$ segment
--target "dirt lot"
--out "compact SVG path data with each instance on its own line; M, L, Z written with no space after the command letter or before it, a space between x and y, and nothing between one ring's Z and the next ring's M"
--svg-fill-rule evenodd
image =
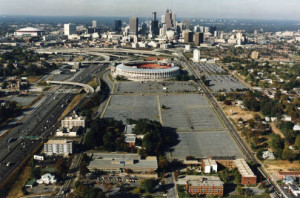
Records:
M227 115L237 123L238 119L241 118L245 121L247 121L254 118L254 117L256 113L251 111L244 110L237 106L231 105L222 105L224 110Z
M284 160L267 160L264 162L264 166L268 169L268 171L272 172L285 171L299 171L300 169L300 165L297 160L292 163L288 162L290 161Z
M285 138L284 134L276 127L274 122L271 122L270 125L272 129L272 131L276 134L280 135L282 137L280 138Z

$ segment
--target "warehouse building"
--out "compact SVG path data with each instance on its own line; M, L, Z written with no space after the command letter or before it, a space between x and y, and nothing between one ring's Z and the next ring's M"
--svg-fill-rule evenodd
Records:
M99 170L108 173L115 173L117 174L122 173L126 173L130 172L130 174L142 177L157 178L157 174L156 171L158 167L157 162L157 158L154 156L149 156L145 159L141 159L141 158L138 154L116 153L93 153L92 159L88 167L89 170L92 171Z

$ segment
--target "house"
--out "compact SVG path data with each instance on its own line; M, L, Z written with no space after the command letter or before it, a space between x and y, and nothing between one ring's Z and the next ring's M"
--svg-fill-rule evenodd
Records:
M45 173L47 174L42 175L41 179L37 180L36 182L39 184L44 184L42 183L47 184L53 184L57 182L57 179L56 181L55 176L54 176L49 173Z
M299 124L295 124L297 125L294 125L293 130L294 131L300 131L300 125Z
M266 152L265 150L262 154L262 158L265 160L266 159L272 160L276 159L273 152L270 152L268 149Z

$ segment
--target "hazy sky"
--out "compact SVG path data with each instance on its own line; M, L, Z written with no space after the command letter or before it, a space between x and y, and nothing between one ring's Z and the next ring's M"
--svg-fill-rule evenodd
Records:
M175 11L178 17L229 18L271 19L285 19L300 20L300 0L0 0L0 15L22 15L71 16L151 16L151 11L157 11L160 16L167 8L170 8Z

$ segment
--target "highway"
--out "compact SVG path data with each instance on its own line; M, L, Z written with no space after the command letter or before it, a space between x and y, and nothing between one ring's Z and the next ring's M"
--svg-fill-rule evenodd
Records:
M11 131L4 137L0 141L0 183L2 184L9 175L40 145L43 143L44 138L52 134L53 131L58 119L67 106L68 101L71 101L75 95L68 93L58 93L52 92L47 94L47 99L36 109L24 119L20 126L18 126ZM73 79L73 82L83 83L87 83L93 78L92 74L98 73L102 68L103 65L92 65L82 71L77 77ZM14 139L9 144L8 140L12 138ZM69 86L65 85L62 87L67 88L71 86ZM11 165L6 166L9 161Z
M216 101L209 89L201 82L200 78L200 74L196 72L192 65L190 63L184 56L181 52L177 52L179 56L184 62L185 64L194 75L195 77L199 79L198 83L203 92L207 97L210 102L213 106L215 110L226 127L243 153L248 161L252 161L254 163L258 165L258 169L262 175L266 178L266 180L272 187L277 198L278 197L287 197L275 181L273 181L269 174L261 164L259 160L256 158L255 154L252 153L248 146L243 140L238 133L232 122L230 121Z

